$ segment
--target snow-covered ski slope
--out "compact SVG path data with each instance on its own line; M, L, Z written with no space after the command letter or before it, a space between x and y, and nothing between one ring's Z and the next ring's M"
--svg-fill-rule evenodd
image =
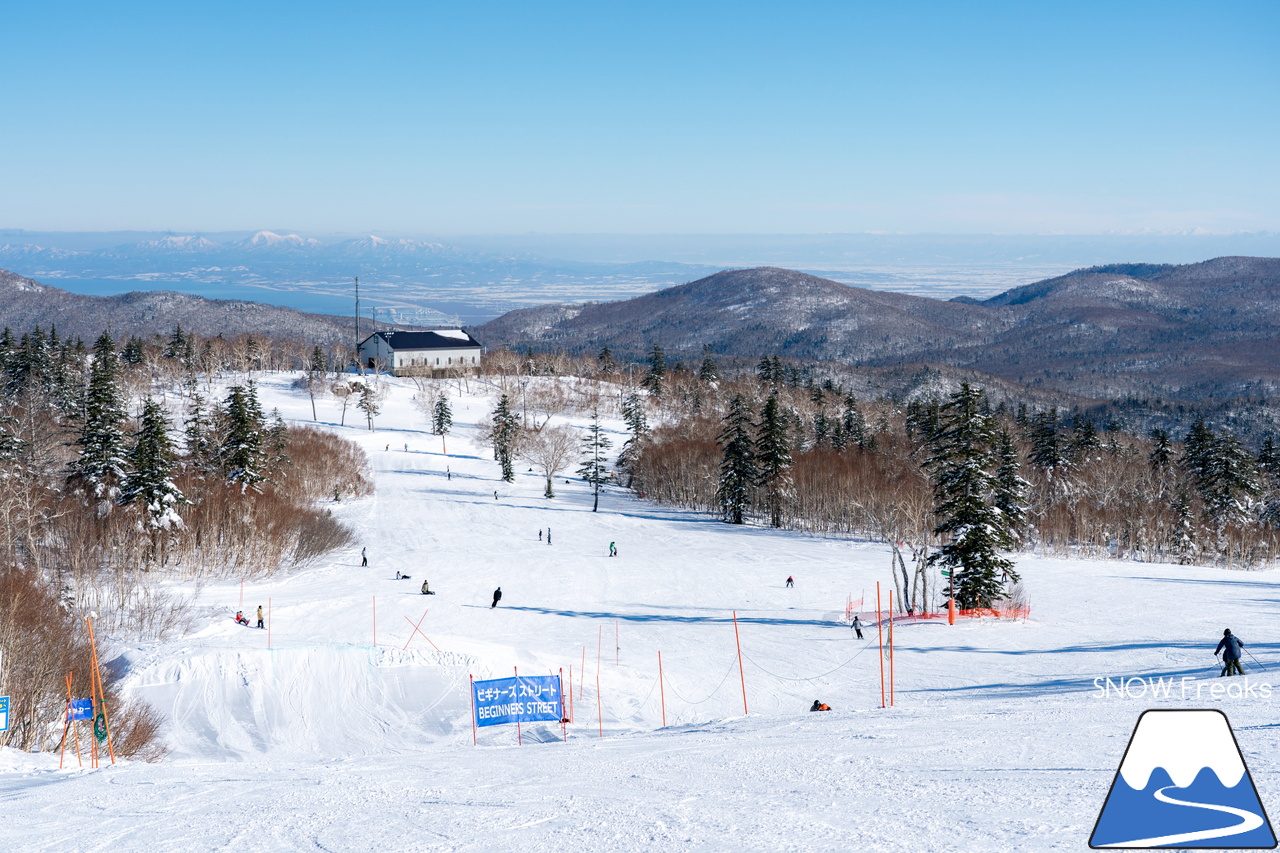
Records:
M243 587L246 615L270 601L271 634L232 623L241 595L238 582L207 585L200 592L196 630L170 643L115 646L132 688L165 713L172 755L161 764L57 771L55 758L0 751L0 850L640 851L1084 850L1139 713L1149 707L1222 708L1234 726L1263 803L1280 813L1279 734L1273 699L1211 697L1214 644L1229 626L1263 662L1280 671L1274 638L1280 581L1276 573L1019 557L1033 608L1029 622L910 623L896 629L896 707L882 711L874 626L861 643L841 621L846 599L889 586L889 551L885 545L726 525L693 513L652 506L611 487L594 514L587 485L561 475L555 500L544 499L542 478L521 465L515 484L502 483L490 452L469 440L494 400L479 393L457 400L448 456L411 403L412 383L389 379L390 393L373 434L353 408L342 428L333 402L321 402L321 420L369 451L377 495L332 506L358 533L358 546L316 566ZM563 744L559 725L530 725L484 729L473 748L467 680L511 675L514 666L523 674L574 673L575 719ZM1100 697L1095 677L1194 677L1168 699ZM260 377L264 405L310 423L310 402L283 376ZM737 610L749 715L744 716L732 615ZM1246 659L1253 685L1272 682ZM667 728L657 677L662 652ZM808 713L814 698L831 704L831 713ZM490 609L492 590L500 584L505 597ZM438 595L418 594L424 577ZM425 609L422 631L404 648Z

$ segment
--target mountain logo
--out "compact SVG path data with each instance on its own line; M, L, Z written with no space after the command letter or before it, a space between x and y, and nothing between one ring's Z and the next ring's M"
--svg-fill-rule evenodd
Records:
M1093 849L1132 848L1210 849L1273 849L1278 843L1226 716L1218 710L1147 710L1140 716L1088 844Z

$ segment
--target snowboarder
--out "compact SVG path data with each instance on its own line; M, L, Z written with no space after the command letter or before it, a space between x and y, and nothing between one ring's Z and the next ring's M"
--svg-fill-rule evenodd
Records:
M617 548L615 542L610 542L609 547L609 556L613 557L617 556Z
M496 502L498 499L498 492L496 489L494 492L494 498Z
M409 450L407 443L405 443L404 446L404 450L406 453L410 451Z
M541 528L540 528L538 532L538 538L540 542L542 541L543 537L543 532Z
M368 564L367 559L367 555L366 548L362 547L361 554L362 561L361 564L362 567L367 567Z
M549 526L546 531L546 541L549 546L551 543L551 531Z
M385 451L389 451L389 442L384 449Z
M405 574L401 574L397 569L396 576L396 580L407 579L411 579L411 576Z
M786 580L785 586L788 588L794 588L794 580L792 576L788 576Z
M241 624L247 627L249 626L249 622L245 616L243 615L242 611L237 611L235 616L235 620L237 624Z
M1228 629L1224 629L1224 634L1215 651L1215 656L1222 654L1225 665L1219 677L1236 674L1241 675L1245 674L1240 663L1241 653L1245 644Z
M858 616L855 614L850 627L856 632L856 638L860 640L864 639L862 632L862 624Z
M825 711L829 711L831 710L830 706L815 699L813 704L810 709L811 712Z
M451 471L449 466L446 467L447 480L451 482Z
M496 588L493 594L493 600L491 605L491 609L495 608L501 599L502 597L502 592L500 586Z
M264 615L262 606L260 604L257 609L257 628L261 629L265 629Z
M426 595L431 595L435 593L429 589L428 581L424 579L421 589L421 594Z

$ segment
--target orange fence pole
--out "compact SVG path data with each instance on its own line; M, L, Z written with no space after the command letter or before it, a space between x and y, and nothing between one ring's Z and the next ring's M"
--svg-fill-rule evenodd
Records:
M91 643L94 667L99 695L101 700L101 712L104 718L104 725L106 729L106 738L111 762L114 766L114 754L110 723L105 701L105 694L101 679L99 661L96 650L96 642L93 631L91 617L86 617Z
M882 708L886 707L885 692L884 667L883 619L881 609L881 604L880 581L876 583L877 598L877 622L879 641L880 682L882 698Z
M740 673L740 679L742 687L744 710L744 715L748 715L747 696L745 686L745 679L738 627L735 610L733 613L733 619L735 631L735 640L737 647L738 658Z
M661 653L659 649L658 655L660 690L662 713L663 727L665 728L667 725L665 713L665 687L663 681L663 671Z

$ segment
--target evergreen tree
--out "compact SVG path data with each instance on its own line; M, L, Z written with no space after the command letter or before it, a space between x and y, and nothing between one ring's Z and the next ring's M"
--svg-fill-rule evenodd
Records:
M845 443L852 443L857 445L860 449L869 450L874 441L869 432L866 421L854 396L850 394L844 398L844 406L841 418L841 427Z
M1280 529L1280 448L1270 434L1263 439L1257 458L1257 466L1260 477L1260 484L1263 503L1260 519L1264 522Z
M1025 506L1025 498L1029 485L1020 475L1018 456L1012 437L1006 430L998 429L994 449L996 465L993 503L995 507L1003 516L1013 539L1017 542L1026 523Z
M288 446L289 442L288 428L277 407L272 413L272 423L267 432L266 451L266 463L265 468L269 475L276 476L287 470L289 462Z
M622 404L622 415L630 434L622 447L617 460L619 470L629 473L640 453L643 444L649 433L649 428L644 407L644 401L637 392L632 391Z
M1030 447L1028 460L1032 466L1051 476L1065 462L1058 432L1058 422L1057 409L1054 408L1047 412L1039 412L1032 416L1025 434Z
M136 506L141 515L144 528L154 532L182 526L182 521L175 508L188 502L172 479L174 468L173 449L169 434L169 424L161 406L154 400L149 398L145 401L134 445L128 456L128 473L122 481L119 503L124 506Z
M307 386L313 412L313 421L318 421L315 402L316 390L324 387L328 370L327 360L320 346L316 344L309 359L306 378Z
M1216 436L1201 417L1194 423L1183 442L1183 453L1179 461L1184 470L1190 475L1198 491L1204 493L1209 475L1210 462L1216 441Z
M1243 523L1251 514L1253 500L1261 491L1256 472L1254 459L1235 436L1224 432L1213 441L1200 486L1206 516L1220 532L1228 525Z
M642 382L642 387L648 388L655 396L661 396L663 385L667 370L665 358L662 348L655 343L648 358L648 370Z
M762 487L765 505L769 514L771 526L778 528L782 526L783 512L789 502L795 498L791 470L792 466L787 413L781 410L777 395L773 393L767 400L761 415L755 446L755 463L757 471L757 483Z
M256 487L265 479L264 418L253 381L243 386L237 385L231 388L220 415L223 437L216 454L218 464L230 482L241 484L242 491Z
M0 481L16 473L16 467L18 462L26 452L27 443L19 437L19 426L17 418L8 414L0 414Z
M197 470L208 471L213 470L216 466L219 443L214 433L214 423L206 408L206 401L200 394L192 395L190 412L184 426L187 464Z
M371 385L366 383L361 385L359 399L356 404L358 409L364 412L366 416L368 431L374 431L374 419L380 412L381 406L377 389Z
M711 345L704 343L703 350L703 358L699 370L699 380L705 383L712 383L719 379L718 367L711 354L712 350Z
M135 335L130 337L121 351L120 356L121 362L134 366L142 364L145 357L145 349L143 341Z
M169 338L163 357L167 359L174 359L179 360L183 359L186 354L188 346L188 340L180 325L176 324L174 329Z
M929 564L951 570L957 604L964 608L987 607L1002 594L1001 573L1006 572L1016 581L1018 577L1010 560L998 553L1015 545L1009 515L997 505L1013 499L996 474L1000 463L996 449L999 439L993 418L984 411L982 390L964 383L940 409L938 429L930 443L931 453L925 464L933 482L934 510L939 522L934 531L946 541L929 559Z
M438 435L445 436L450 432L453 421L451 407L446 393L440 393L435 402L432 409L432 432Z
M616 361L609 347L605 345L597 356L597 360L601 370L607 373L613 372L616 367Z
M126 460L122 425L126 416L118 382L118 358L111 335L104 331L95 344L88 387L83 400L79 433L75 443L80 448L78 457L71 463L68 480L78 491L100 500L114 502L119 495L119 484L124 475ZM107 512L108 504L100 504L100 512Z
M750 415L744 397L737 395L730 401L727 413L723 420L724 428L719 438L723 453L717 497L720 504L723 517L730 524L744 524L746 511L751 506L751 492L757 480Z
M494 457L500 464L503 481L514 482L514 471L513 464L519 433L521 427L519 417L512 411L509 398L503 394L492 416L490 437L493 445Z
M1152 470L1156 472L1164 472L1170 468L1173 456L1172 446L1169 434L1165 430L1158 428L1152 428L1149 434L1152 444L1152 449L1148 457L1148 461Z
M1096 428L1091 420L1078 413L1073 416L1072 427L1072 433L1067 445L1067 455L1074 460L1083 458L1092 450L1099 448L1101 444Z
M600 423L598 411L593 411L591 422L583 439L583 462L577 473L593 486L593 512L597 512L600 486L608 477L608 470L606 462L605 452L611 445L611 441L603 432Z

